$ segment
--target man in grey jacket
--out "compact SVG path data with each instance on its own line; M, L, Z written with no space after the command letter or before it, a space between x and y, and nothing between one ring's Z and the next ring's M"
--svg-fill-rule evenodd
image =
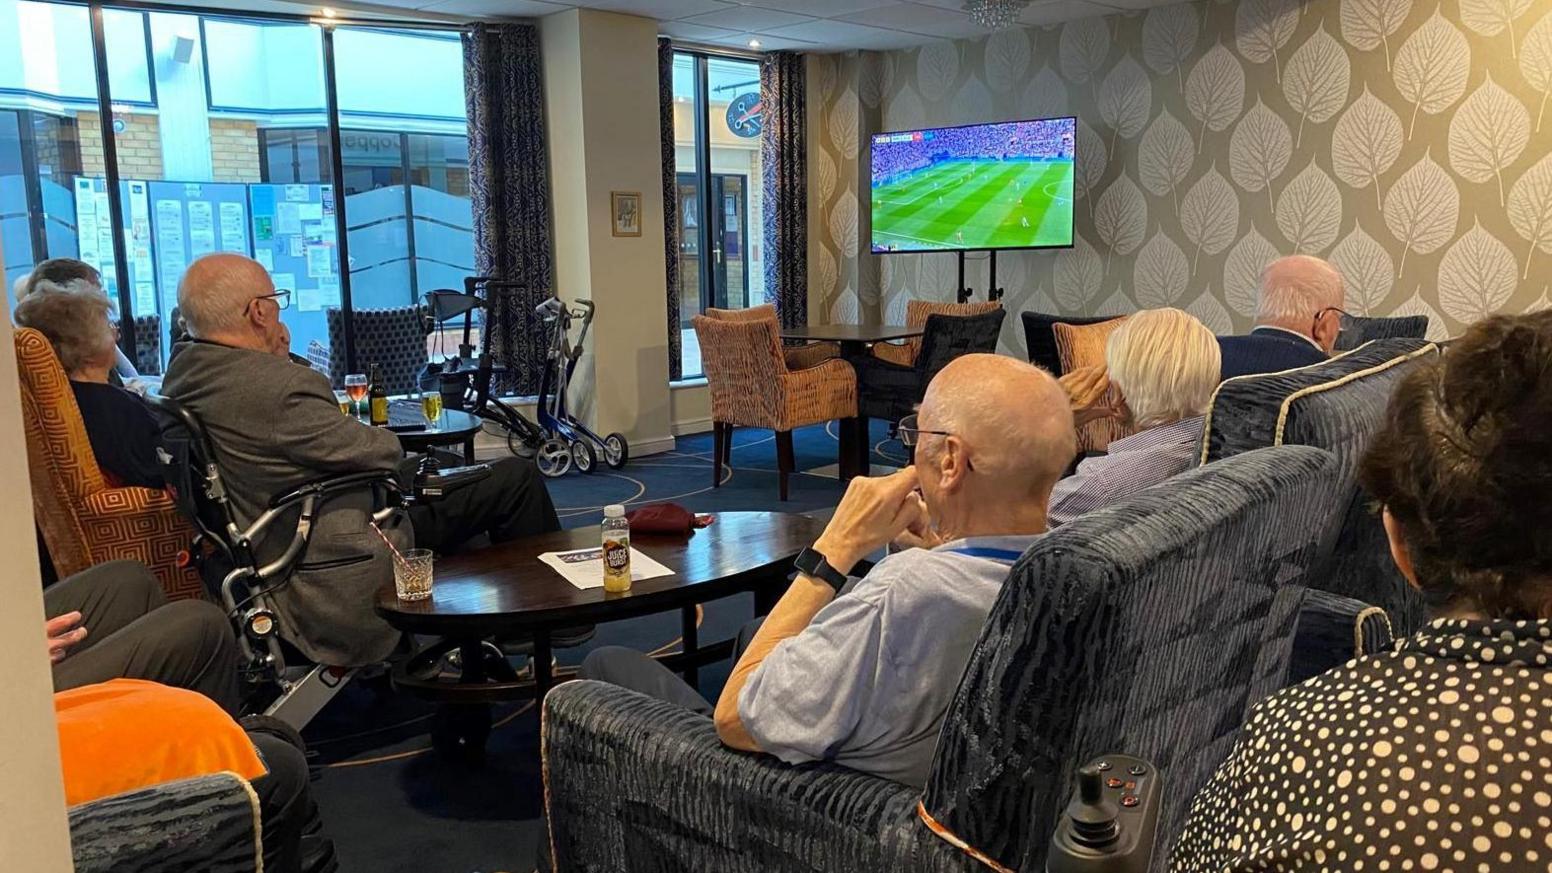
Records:
M244 521L252 521L277 497L323 477L375 471L408 475L398 437L388 429L370 427L342 414L327 377L289 359L290 333L279 317L290 289L277 291L261 264L240 255L213 253L192 263L179 285L179 306L192 341L182 345L163 378L162 393L187 407L204 424L217 451L233 505ZM308 551L290 581L272 596L284 636L313 661L338 666L357 666L382 660L393 650L400 636L372 611L376 589L392 576L392 560L382 539L370 527L373 497L365 490L329 499L315 521ZM492 464L492 476L431 506L416 507L381 527L397 548L449 549L482 532L496 542L560 528L554 507L533 464L512 457ZM275 535L254 544L260 561L276 558L290 537L291 525L275 524Z

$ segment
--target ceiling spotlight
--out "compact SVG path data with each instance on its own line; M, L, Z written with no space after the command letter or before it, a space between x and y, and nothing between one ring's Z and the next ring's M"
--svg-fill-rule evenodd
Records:
M337 17L336 11L332 8L328 7L323 7L321 10L321 14L326 18L333 19Z
M973 22L979 26L994 30L1010 26L1016 23L1030 0L966 0L963 7Z
M748 43L749 48L757 49L761 47L761 42L757 39L751 39Z

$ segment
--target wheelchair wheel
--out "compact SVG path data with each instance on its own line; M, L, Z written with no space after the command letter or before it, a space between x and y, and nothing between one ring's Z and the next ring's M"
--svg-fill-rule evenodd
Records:
M597 470L597 456L591 445L585 440L579 439L570 442L570 449L574 465L579 472L590 474Z
M614 432L605 437L603 441L605 462L612 469L622 469L629 460L629 445L622 433Z
M492 716L489 704L445 704L438 707L432 718L431 733L433 748L445 758L470 763L477 763L484 758L486 744L491 730Z
M570 470L573 460L570 448L564 441L557 438L551 438L544 441L538 450L535 460L537 466L542 475L551 478L557 478L564 475Z

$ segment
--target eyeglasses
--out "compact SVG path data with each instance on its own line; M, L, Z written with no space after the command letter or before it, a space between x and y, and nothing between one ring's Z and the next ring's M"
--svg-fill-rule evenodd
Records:
M276 305L278 310L285 310L289 307L291 292L290 290L278 290L271 294L257 296L251 299L243 311L243 316L247 316L254 303L260 300L272 300Z
M1311 336L1315 333L1314 329L1319 323L1322 317L1328 312L1337 312L1341 317L1350 318L1351 316L1339 307L1326 307L1317 311L1312 322Z
M921 435L925 434L934 435L951 436L950 432L935 430L924 430L917 427L918 414L911 414L901 419L896 426L896 433L902 445L907 448L912 448L919 444Z

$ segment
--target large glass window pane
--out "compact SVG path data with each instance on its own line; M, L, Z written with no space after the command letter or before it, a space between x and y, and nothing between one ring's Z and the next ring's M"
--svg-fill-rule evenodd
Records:
M112 278L112 222L107 200L98 127L96 77L88 12L84 6L0 0L0 237L3 241L5 293L11 297L15 280L31 271L37 262L53 257L78 257L103 270L112 296L118 289Z
M117 164L124 207L130 289L134 316L160 322L158 353L164 360L178 285L189 263L206 254L223 250L253 257L268 269L277 288L293 291L290 307L281 316L292 332L293 351L327 367L330 343L326 311L341 304L335 218L335 196L328 162L321 29L311 25L212 17L184 13L107 9L104 18Z
M342 182L349 228L350 273L353 305L356 309L402 307L417 303L427 291L441 289L462 290L464 278L474 274L474 247L468 175L468 144L461 41L455 32L340 28L334 38L341 124ZM461 336L461 327L445 338L436 333L427 341L433 355L455 347Z
M690 320L703 311L701 285L701 213L699 150L697 146L700 112L697 58L687 54L676 54L674 58L673 79L675 159L678 184L679 300L681 339L681 371L684 378L699 377L702 371L700 350Z
M742 308L763 303L762 221L761 146L763 122L758 65L752 62L711 57L707 65L709 103L712 204L715 214L712 218L712 296L719 307Z

